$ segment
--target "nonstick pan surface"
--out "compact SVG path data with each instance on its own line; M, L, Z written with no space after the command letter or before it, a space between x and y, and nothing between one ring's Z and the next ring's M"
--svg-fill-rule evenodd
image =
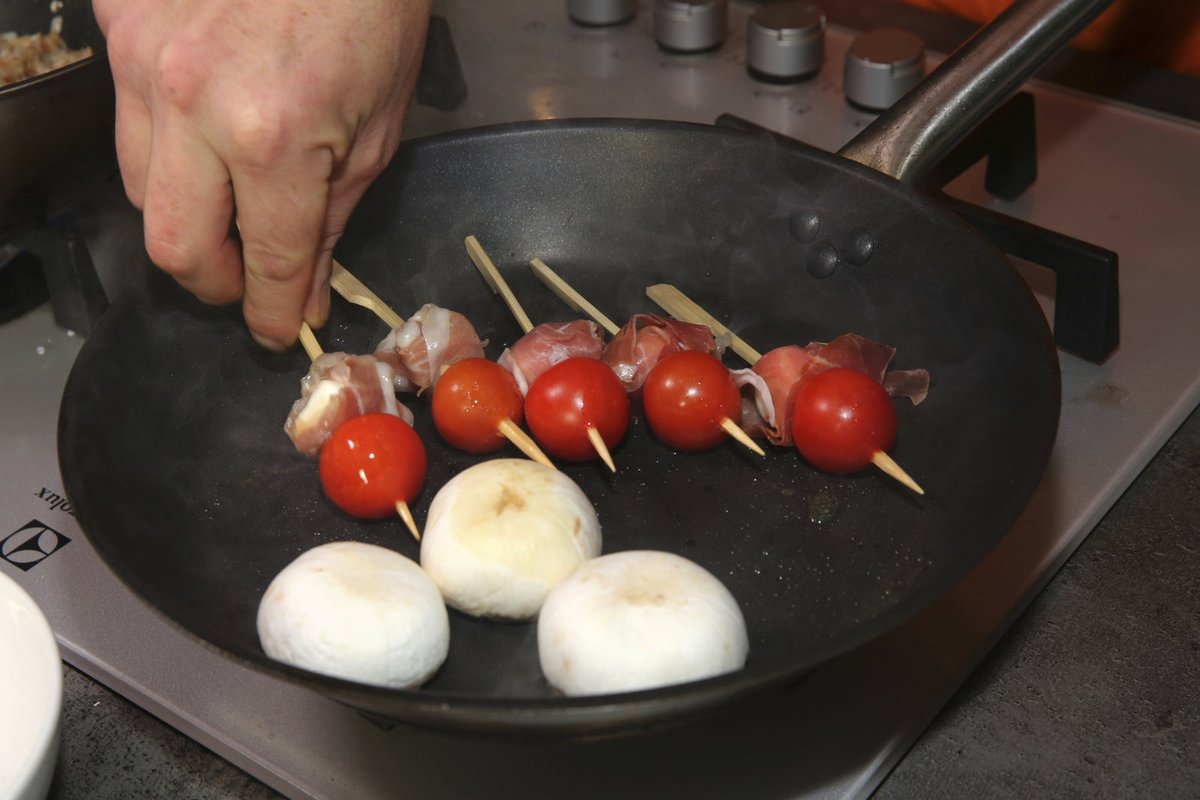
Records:
M462 311L474 322L492 358L521 335L516 323L474 270L462 242L471 233L481 239L535 323L574 317L526 268L530 258L541 257L613 319L655 309L642 293L651 283L675 283L760 350L855 332L898 348L893 367L929 369L933 387L920 407L898 399L899 437L892 454L928 491L920 498L875 471L840 478L815 471L791 449L774 448L761 460L732 443L702 454L675 453L655 439L639 418L615 454L615 476L598 464L560 465L596 503L607 552L639 548L670 550L698 562L726 583L746 614L752 648L744 671L699 683L603 698L563 699L550 690L537 667L536 624L500 624L452 614L451 654L441 672L420 691L388 691L318 676L267 660L254 631L257 604L272 577L300 553L323 542L351 539L381 544L417 559L419 549L398 520L362 524L337 512L322 495L315 463L297 454L281 428L309 362L301 349L272 355L252 344L237 308L206 308L147 265L141 286L113 305L82 350L63 396L59 446L64 481L84 531L116 574L165 618L232 657L385 718L462 730L592 734L678 718L789 679L884 632L929 604L980 561L1005 534L1039 482L1053 442L1059 411L1059 367L1047 325L1033 297L1000 254L964 224L905 185L846 159L752 134L678 123L598 120L502 126L409 142L361 203L337 257L405 317L428 301ZM427 398L410 402L431 458L428 482L412 508L420 523L434 494L452 475L481 459L445 446L432 428ZM387 331L368 311L334 298L330 324L317 335L325 349L369 353ZM870 257L815 279L805 265L828 246L845 253L866 240Z

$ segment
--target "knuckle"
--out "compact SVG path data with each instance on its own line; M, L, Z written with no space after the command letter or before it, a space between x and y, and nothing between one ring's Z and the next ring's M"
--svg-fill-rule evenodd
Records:
M290 140L289 133L290 127L284 113L266 106L260 106L249 103L241 103L234 107L229 124L229 134L235 158L244 165L254 168L268 168L282 160L286 155Z
M304 259L295 254L291 254L275 248L259 246L245 250L244 255L247 268L262 282L274 285L290 284L303 274L305 267Z
M168 103L184 111L189 111L196 107L204 94L207 83L207 75L204 67L205 61L194 45L185 39L168 42L160 52L157 63L156 85Z

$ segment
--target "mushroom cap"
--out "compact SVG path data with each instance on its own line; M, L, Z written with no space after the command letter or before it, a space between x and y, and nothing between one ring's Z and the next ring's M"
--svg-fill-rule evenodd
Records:
M601 530L595 510L583 491L566 474L527 459L494 459L477 464L457 474L441 488L430 504L421 544L421 565L441 590L447 605L474 616L519 620L534 618L550 590L601 549Z
M729 590L706 569L680 556L665 552L643 550L612 553L587 562L549 593L538 620L538 650L542 671L551 685L568 695L590 695L634 691L698 680L741 669L748 654L748 637L743 615Z
M257 627L263 650L273 659L322 674L390 688L412 688L425 682L438 670L448 654L449 622L446 608L438 588L414 561L390 549L359 542L345 541L320 545L301 554L273 579L258 606Z

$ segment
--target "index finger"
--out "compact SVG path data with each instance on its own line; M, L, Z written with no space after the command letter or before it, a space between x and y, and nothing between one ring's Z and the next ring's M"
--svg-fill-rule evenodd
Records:
M261 345L281 350L295 342L314 280L315 265L329 203L330 157L318 151L300 155L285 164L272 169L242 168L230 165L245 267L243 313L251 333Z

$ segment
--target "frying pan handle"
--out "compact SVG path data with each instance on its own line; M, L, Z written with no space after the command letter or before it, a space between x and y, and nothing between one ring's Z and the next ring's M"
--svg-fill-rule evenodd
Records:
M917 183L935 166L978 124L1014 92L1040 67L1111 4L1112 0L1018 0L961 46L924 80L841 149L839 154L910 184Z

